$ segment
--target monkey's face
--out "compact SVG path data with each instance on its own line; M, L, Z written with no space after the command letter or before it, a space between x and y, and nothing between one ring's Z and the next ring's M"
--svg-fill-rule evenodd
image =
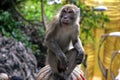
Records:
M65 6L61 11L60 16L60 20L61 24L68 25L70 25L74 23L77 19L78 17L79 19L79 12L80 12L79 8L75 7L75 8L72 6Z

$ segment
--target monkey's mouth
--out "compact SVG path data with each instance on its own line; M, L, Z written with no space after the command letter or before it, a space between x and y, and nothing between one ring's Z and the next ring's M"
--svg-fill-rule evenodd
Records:
M61 22L63 25L67 25L71 22L67 19L62 18L61 21Z
M62 22L62 24L66 25L70 24L67 22Z
M69 21L68 20L64 20L63 19L62 24L67 25L69 24Z

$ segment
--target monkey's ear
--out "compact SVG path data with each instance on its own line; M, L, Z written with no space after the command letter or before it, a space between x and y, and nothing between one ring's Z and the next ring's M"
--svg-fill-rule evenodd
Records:
M77 13L80 13L80 8L78 8L77 11Z
M79 13L80 12L80 8L78 8Z

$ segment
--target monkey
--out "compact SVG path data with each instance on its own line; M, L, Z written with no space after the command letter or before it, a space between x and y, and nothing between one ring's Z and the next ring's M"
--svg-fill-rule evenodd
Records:
M82 45L81 41L79 37L79 33L80 27L79 23L80 19L80 8L72 4L67 4L65 5L64 5L58 14L53 19L47 27L46 32L45 38L44 41L44 45L47 46L47 54L48 52L47 58L47 62L50 66L53 74L53 80L67 80L71 72L72 72L76 65L81 63L84 56L84 49ZM71 49L69 49L70 45L71 42L73 46L73 48Z

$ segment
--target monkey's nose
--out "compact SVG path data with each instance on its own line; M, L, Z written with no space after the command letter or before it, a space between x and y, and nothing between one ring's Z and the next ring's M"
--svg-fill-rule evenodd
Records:
M66 19L69 17L65 16L62 18Z

